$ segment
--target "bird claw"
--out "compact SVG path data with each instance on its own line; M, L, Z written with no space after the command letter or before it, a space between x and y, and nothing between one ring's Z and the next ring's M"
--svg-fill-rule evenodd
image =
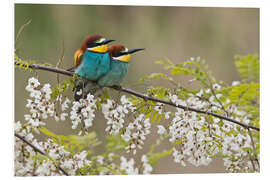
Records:
M74 72L75 72L75 67L72 67L68 69L65 71Z

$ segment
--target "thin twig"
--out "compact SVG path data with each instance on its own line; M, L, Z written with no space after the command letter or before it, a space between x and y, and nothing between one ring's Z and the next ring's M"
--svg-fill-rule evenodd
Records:
M216 100L220 105L223 111L226 113L226 114L228 118L229 114L226 110L222 103L217 97L215 90L213 88L213 83L207 72L204 67L199 64L198 64L201 69L202 69L206 76L206 78L209 82L210 85L206 84L206 88L207 87L210 89Z
M249 152L249 156L252 167L254 172L256 172L256 168L250 153Z
M259 169L260 169L260 165L259 161L257 157L255 146L255 145L252 134L250 128L248 128L248 132L251 139L251 143L252 145L253 151L255 158L255 160L257 164Z
M64 59L64 53L65 51L64 42L63 40L62 45L61 55L56 65L56 68L60 68L61 65ZM61 83L60 82L60 75L58 73L56 74L57 84ZM57 104L58 110L60 110L60 102L61 104L60 99ZM60 113L59 114L60 116Z
M14 133L15 137L19 138L21 140L32 148L35 149L33 150L45 156L49 156L48 155L38 148L36 147L25 139L24 137L20 135L15 133L15 135ZM59 166L56 166L61 172L67 176L69 176L69 174L63 169Z
M246 129L253 129L259 131L260 131L260 128L243 123L240 122L225 116L220 115L212 112L209 112L198 109L173 103L173 102L155 98L154 97L139 93L135 91L134 90L119 86L112 86L114 87L109 87L119 91L120 91L139 97L145 100L149 100L151 101L158 102L172 106L182 109L186 110L187 111L191 111L203 114L209 115L228 121L239 125L245 128ZM64 75L73 76L73 72L68 71L66 70L50 67L43 66L41 65L31 64L27 66L30 68L41 70L44 70L62 74ZM20 63L15 61L15 64L20 65L18 64Z
M21 26L16 36L15 41L15 48L18 42L18 40L25 27L30 24L32 20L31 19L29 20L24 24ZM15 49L16 51L16 48Z
M62 69L50 67L36 64L31 64L27 65L23 64L24 67L28 67L27 66L32 69L40 70L44 70L57 73L70 76L73 76L73 72L72 72ZM15 60L15 65L20 65L20 62L16 61Z

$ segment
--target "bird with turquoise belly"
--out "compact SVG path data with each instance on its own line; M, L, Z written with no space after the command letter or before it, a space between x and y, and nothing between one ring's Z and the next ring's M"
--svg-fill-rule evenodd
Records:
M93 80L94 81L98 79L100 77L108 72L110 68L110 57L107 44L115 40L107 40L100 35L92 35L87 37L79 49L75 52L74 56L75 72L79 77L89 80Z
M84 95L85 98L88 93L94 94L98 91L105 87L120 86L124 79L128 71L129 67L129 63L131 58L131 54L132 54L138 51L145 50L141 48L137 49L133 49L129 50L122 45L120 45L114 44L116 45L111 45L108 47L108 51L110 55L111 58L111 62L110 69L107 73L99 78L95 84L86 82L84 85L85 97Z
M129 63L131 58L131 54L145 49L141 48L128 50L125 46L116 44L109 46L108 51L111 57L111 63L110 70L104 75L99 78L98 81L97 80L99 86L103 87L120 86L126 76L127 73L129 68Z
M109 53L107 44L115 40L107 40L100 35L95 34L87 37L82 44L80 48L76 51L74 55L75 73L76 74L82 79L80 79L75 82L75 92L74 96L75 100L79 100L85 93L83 91L80 95L79 91L83 90L82 87L83 87L86 82L90 88L92 83L95 87L95 83L91 81L97 81L100 77L104 75L110 70L111 58Z

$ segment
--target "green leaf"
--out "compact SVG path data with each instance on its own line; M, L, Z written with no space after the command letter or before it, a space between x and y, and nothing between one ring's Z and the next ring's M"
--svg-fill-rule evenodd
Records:
M76 153L76 152L84 150L84 149L94 147L100 144L101 142L96 138L96 134L95 132L91 132L83 136L71 135L67 136L61 135L57 135L44 127L42 127L38 130L44 134L52 138L53 138L54 142L65 147L66 150L72 153Z
M49 160L50 158L45 155L39 154L37 154L31 157L34 159L32 160L41 162Z
M50 131L46 128L45 127L41 127L40 129L39 127L39 131L40 131L44 134L50 137L58 138L57 137L57 135Z
M155 111L152 113L151 122L154 123L158 115L158 111Z
M156 64L161 64L161 65L165 63L161 60L159 61L155 61Z
M156 119L156 123L159 124L162 117L163 117L163 112L162 114L158 114L157 118Z
M178 140L178 141L173 142L173 145L178 145L183 143L183 142Z
M128 147L128 142L125 142L121 137L121 133L116 134L118 135L107 136L106 150L109 152L119 151L120 150L124 150L127 145Z
M172 76L173 75L177 75L185 73L186 75L187 71L185 68L175 67L173 67L171 71Z
M102 143L96 138L96 134L95 132L91 132L83 136L72 135L68 136L66 140L65 141L65 147L69 147L72 150L81 151L85 149L86 148L90 147L94 147ZM65 136L64 137L65 139Z
M165 74L163 73L152 73L150 74L145 76L139 79L138 82L141 83L147 80L153 80L151 79L159 80L161 78L168 81L173 81L173 79Z
M157 153L150 153L148 156L149 163L152 165L157 164L158 160L159 160L164 157L169 156L173 151L173 149L168 149L170 150L164 150L163 152Z
M242 106L243 108L245 104L246 105L253 105L255 101L259 103L259 85L260 84L251 82L250 84L241 84L232 87L228 94L229 94L230 104L237 104Z
M153 111L149 111L145 116L145 119L149 118L151 116L152 112Z
M170 65L173 65L173 63L170 59L166 58L165 57L165 61Z
M241 77L243 80L244 81L253 81L258 82L259 80L259 63L258 54L254 54L256 55L239 56L235 56L235 64Z

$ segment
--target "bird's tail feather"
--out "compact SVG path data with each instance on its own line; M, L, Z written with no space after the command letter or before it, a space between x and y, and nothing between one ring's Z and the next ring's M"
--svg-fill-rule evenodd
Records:
M90 92L93 95L97 92L103 88L97 84L97 83L83 79L80 79L76 81L75 84L74 97L75 101L79 101L81 98L85 99Z

